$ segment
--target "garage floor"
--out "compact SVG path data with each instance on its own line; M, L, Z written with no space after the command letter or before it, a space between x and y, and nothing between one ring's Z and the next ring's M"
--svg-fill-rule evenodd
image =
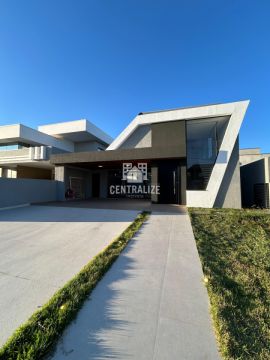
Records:
M40 206L31 206L22 208L0 211L0 341L1 346L17 327L23 323L61 287L83 267L88 261L105 247L131 223L137 214L138 210L95 209L78 207Z

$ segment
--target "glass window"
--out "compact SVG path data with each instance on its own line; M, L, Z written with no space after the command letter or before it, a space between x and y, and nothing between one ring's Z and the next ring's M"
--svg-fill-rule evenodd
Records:
M0 151L8 151L22 149L26 147L28 147L30 146L25 144L19 143L11 143L7 144L0 144Z
M205 119L187 121L186 125L187 133L187 190L205 190L207 186L222 140L225 132L229 117L219 117L221 118Z

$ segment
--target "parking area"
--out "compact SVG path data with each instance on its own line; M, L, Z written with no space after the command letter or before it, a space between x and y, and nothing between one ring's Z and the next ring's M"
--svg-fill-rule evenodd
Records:
M138 209L128 210L101 208L77 207L71 206L32 206L9 210L0 210L0 342L1 346L18 326L24 322L40 307L61 287L81 269L85 264L105 247L131 223L138 213Z

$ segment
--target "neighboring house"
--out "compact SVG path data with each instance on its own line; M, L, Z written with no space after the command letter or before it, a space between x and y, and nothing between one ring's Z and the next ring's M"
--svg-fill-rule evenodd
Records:
M87 120L72 121L41 126L36 130L20 124L3 126L0 126L0 177L7 178L54 179L54 167L50 161L51 154L104 150L113 139Z
M270 154L262 154L260 148L255 148L251 149L240 149L240 164L242 199L243 207L247 207L256 206L264 208L269 208L270 206Z
M59 183L59 198L64 201L70 185L76 193L77 198L137 197L133 194L125 193L125 186L129 181L122 179L122 174L125 164L131 164L130 180L135 180L148 188L157 186L159 191L149 193L138 184L132 186L135 190L140 189L140 195L159 203L183 204L199 207L222 207L241 208L241 197L238 135L249 101L238 102L158 111L139 114L110 145L105 151L68 152L51 155L51 164L55 166L55 178ZM148 173L147 180L138 175L139 164L143 164ZM112 187L117 190L111 191Z

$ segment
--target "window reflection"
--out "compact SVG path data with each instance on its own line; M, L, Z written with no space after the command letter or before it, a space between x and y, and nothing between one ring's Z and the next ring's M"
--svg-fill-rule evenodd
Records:
M205 119L187 121L186 127L187 131L187 190L205 190L207 186L222 140L226 129L229 117L219 117L221 118Z
M30 146L22 143L9 143L7 144L0 144L0 151L8 151L22 149L26 147L28 147Z

